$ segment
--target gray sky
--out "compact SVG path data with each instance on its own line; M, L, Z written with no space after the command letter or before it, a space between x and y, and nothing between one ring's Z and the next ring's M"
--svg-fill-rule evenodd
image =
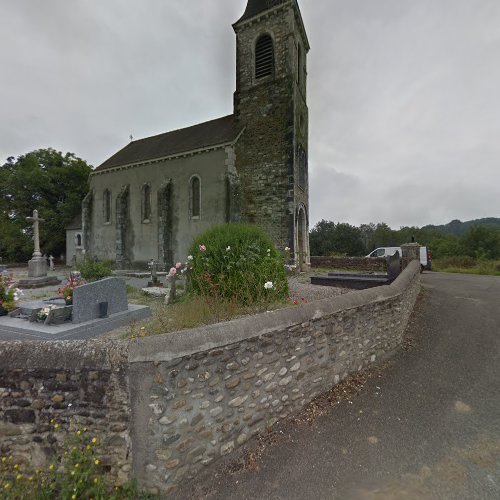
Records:
M394 227L448 222L455 217L464 220L500 214L500 0L299 0L310 41L308 95L310 114L310 227L321 218L355 224L385 221ZM194 124L231 113L235 79L235 39L231 25L244 11L246 0L43 0L0 0L0 161L41 147L73 152L96 166L127 143L129 135L139 138Z

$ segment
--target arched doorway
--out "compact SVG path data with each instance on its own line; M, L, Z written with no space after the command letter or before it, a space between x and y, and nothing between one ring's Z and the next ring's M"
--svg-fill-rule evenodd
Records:
M307 227L307 216L306 211L304 206L299 206L297 214L297 256L298 262L297 262L299 271L304 272L309 271L309 241Z

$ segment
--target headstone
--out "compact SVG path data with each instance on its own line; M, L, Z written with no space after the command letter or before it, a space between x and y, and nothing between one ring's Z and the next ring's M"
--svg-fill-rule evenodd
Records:
M124 281L118 278L109 278L75 287L73 294L73 323L80 323L99 318L101 313L100 307L100 303L107 302L108 304L107 314L112 315L116 313L128 310L128 303L126 291L126 285Z
M149 261L148 265L150 268L151 276L151 280L152 281L148 282L148 286L153 287L157 287L160 285L160 281L158 277L158 262L157 262L152 259L153 260Z
M55 325L62 324L70 320L72 312L72 306L65 306L50 310L48 315L44 322L45 325L49 325L53 324Z
M55 269L54 264L54 260L55 260L53 256L51 254L48 259L49 261L49 267L52 272Z
M387 277L391 282L395 280L399 275L401 271L401 259L400 255L397 250L393 255L389 255L386 259L387 267Z

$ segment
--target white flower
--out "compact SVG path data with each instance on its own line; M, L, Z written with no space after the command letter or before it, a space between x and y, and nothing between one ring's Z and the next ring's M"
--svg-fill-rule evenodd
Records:
M273 282L269 281L265 283L264 286L265 289L273 289L274 285L273 286Z
M232 249L231 248L229 245L226 249L227 253L228 252Z
M290 248L289 247L285 247L284 251L285 249L285 252L289 252L290 250Z
M192 255L188 255L187 260L189 262L193 261L193 257Z

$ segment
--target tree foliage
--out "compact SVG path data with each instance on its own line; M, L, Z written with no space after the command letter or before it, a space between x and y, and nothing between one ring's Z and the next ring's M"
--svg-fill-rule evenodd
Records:
M311 255L346 255L359 256L365 254L365 247L363 243L363 238L362 231L358 228L345 223L341 223L335 224L334 222L322 220L311 230L310 235Z
M10 156L0 168L0 255L4 261L27 261L33 252L32 225L26 218L32 215L34 209L38 210L39 216L46 221L40 225L40 235L41 251L46 254L58 255L65 252L65 228L81 210L81 202L88 190L88 178L92 168L83 160L70 153L63 154L50 148L37 150L15 158Z

